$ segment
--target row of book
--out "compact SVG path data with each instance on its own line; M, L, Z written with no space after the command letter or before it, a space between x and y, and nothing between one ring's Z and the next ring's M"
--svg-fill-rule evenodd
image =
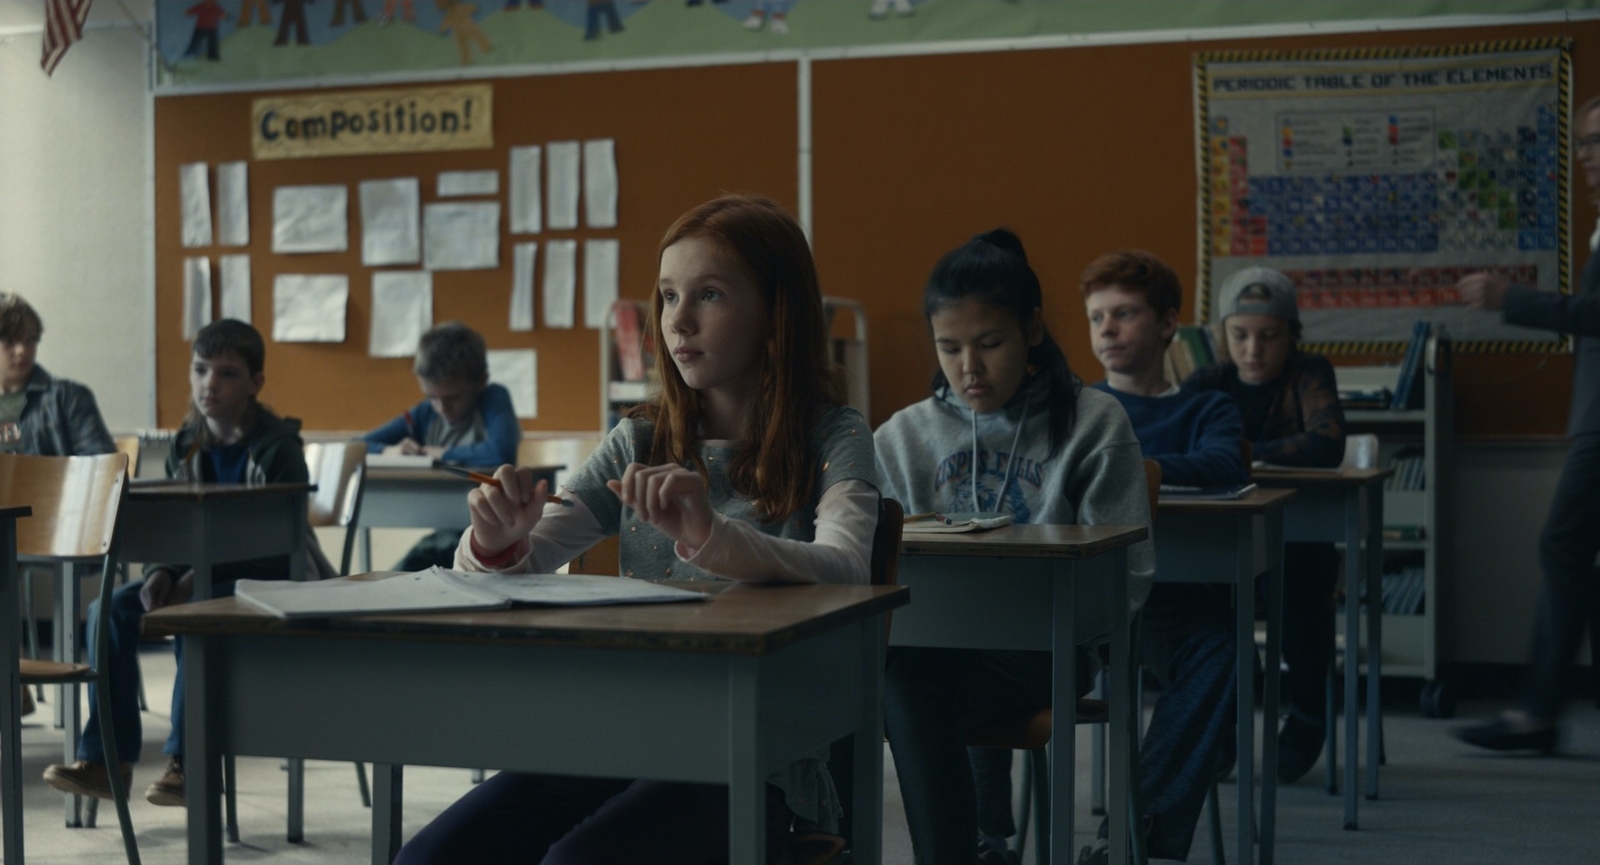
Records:
M1392 615L1418 615L1423 612L1425 601L1425 572L1423 566L1408 566L1396 572L1386 573L1382 576L1382 608L1384 613Z
M1426 487L1424 459L1423 454L1408 453L1396 455L1389 462L1389 466L1396 470L1385 482L1385 489L1391 491L1423 491Z
M1213 365L1217 362L1217 353L1213 335L1210 328L1198 325L1182 325L1178 330L1165 355L1165 371L1169 381L1180 383L1196 370Z

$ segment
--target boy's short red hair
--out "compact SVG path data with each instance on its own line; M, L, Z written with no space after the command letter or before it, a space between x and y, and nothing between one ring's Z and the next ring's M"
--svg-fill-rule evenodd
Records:
M1128 249L1106 253L1090 264L1079 281L1084 299L1097 291L1114 286L1143 295L1158 317L1164 317L1168 310L1181 311L1181 286L1175 272L1155 255L1141 250Z

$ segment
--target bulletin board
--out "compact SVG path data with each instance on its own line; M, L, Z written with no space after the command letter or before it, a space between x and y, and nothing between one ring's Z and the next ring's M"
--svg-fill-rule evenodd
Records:
M252 322L268 338L263 401L314 430L362 430L378 426L421 398L409 358L369 357L373 274L418 271L418 267L364 267L357 185L364 180L416 177L423 206L439 202L499 202L501 209L498 267L432 272L432 319L461 321L483 333L490 350L533 349L537 352L538 416L522 423L529 430L590 430L599 428L598 330L584 328L584 283L579 264L575 328L551 329L544 318L536 275L533 331L512 331L509 318L515 243L537 240L541 262L551 240L615 239L619 245L619 290L622 297L647 298L654 285L657 247L662 233L683 210L728 191L760 192L793 209L797 196L794 154L797 119L793 63L760 65L558 75L486 80L495 105L491 147L481 149L254 160L252 153L252 106L260 99L306 93L294 91L161 96L155 102L155 203L158 424L178 426L188 407L189 344L183 334L185 260L204 256L216 273L224 255L249 254ZM510 150L515 146L614 139L618 184L616 227L512 234L507 220ZM181 235L180 167L196 162L210 166L214 198L217 165L238 161L248 164L249 242L244 246L183 247ZM272 252L273 192L282 186L340 185L348 189L350 245L347 251L284 255ZM342 342L272 342L274 280L279 274L341 274L348 277L349 294ZM458 171L498 172L498 194L440 198L438 174Z
M1253 266L1282 270L1296 283L1307 348L1324 352L1400 351L1418 318L1444 326L1459 351L1564 351L1569 341L1535 333L1464 307L1454 285L1469 272L1496 272L1514 285L1548 292L1571 291L1568 233L1570 73L1567 39L1412 48L1287 52L1219 52L1198 55L1195 79L1202 183L1198 218L1201 226L1200 319L1220 320L1217 292L1231 274Z
M815 245L825 292L860 299L869 315L873 423L882 423L894 410L925 397L937 366L921 308L921 289L938 257L980 231L1006 224L1018 232L1044 287L1046 319L1076 371L1089 382L1104 376L1090 349L1078 279L1091 260L1110 250L1131 247L1149 250L1174 267L1184 286L1182 321L1195 321L1200 237L1195 204L1200 174L1195 155L1195 57L1203 52L1402 49L1504 40L1570 38L1577 104L1596 91L1583 89L1586 71L1600 68L1600 21L1573 21L1560 24L1393 31L1105 46L941 56L851 59L814 64ZM1515 352L1457 356L1455 369L1457 433L1467 437L1549 437L1563 434L1572 383L1570 355ZM1593 227L1595 212L1580 199L1570 203L1571 234L1581 241ZM1335 357L1339 363L1399 363L1399 353L1381 351ZM1580 241L1572 266L1576 273L1588 255ZM1527 340L1546 336L1530 329Z

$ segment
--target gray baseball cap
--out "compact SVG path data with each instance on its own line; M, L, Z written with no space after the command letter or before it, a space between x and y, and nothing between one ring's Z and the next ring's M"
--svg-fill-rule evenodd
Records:
M1235 314L1263 314L1276 316L1291 322L1299 321L1295 285L1285 274L1269 268L1251 267L1233 274L1224 281L1218 293L1218 309L1223 320Z

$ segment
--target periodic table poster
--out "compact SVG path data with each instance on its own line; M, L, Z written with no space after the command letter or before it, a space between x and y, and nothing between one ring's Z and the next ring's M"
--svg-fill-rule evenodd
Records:
M1201 321L1218 319L1215 291L1233 272L1256 265L1284 271L1297 284L1305 341L1324 351L1398 351L1419 318L1443 324L1461 350L1561 350L1563 340L1528 341L1534 333L1462 307L1453 285L1465 274L1492 269L1515 283L1545 291L1570 291L1568 240L1569 68L1565 40L1428 49L1200 55L1196 76L1201 184Z

